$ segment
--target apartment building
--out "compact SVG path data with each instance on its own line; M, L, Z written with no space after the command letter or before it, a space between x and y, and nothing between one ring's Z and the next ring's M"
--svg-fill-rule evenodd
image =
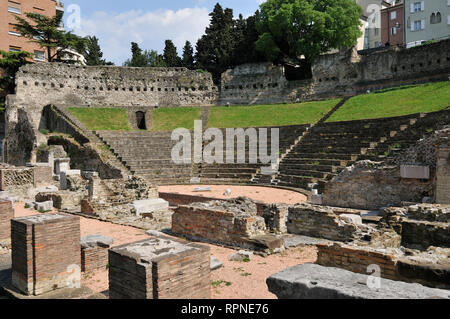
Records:
M404 9L404 5L403 1L397 1L391 6L381 10L381 41L383 45L403 45L405 41L404 31L405 27L404 19L405 15Z
M379 47L383 46L381 35L381 11L386 8L390 7L395 0L356 0L357 3L362 7L363 11L363 16L367 18L366 28L363 36L364 38L364 49L370 49Z
M33 54L33 60L36 62L45 62L49 60L45 49L25 38L15 30L14 25L17 21L15 17L18 16L25 17L25 13L31 12L53 17L58 12L64 12L64 5L58 0L0 0L0 50L7 51L27 51Z
M407 47L410 47L421 44L424 42L432 40L442 40L450 37L450 0L425 0L421 1L417 0L405 0L405 20L406 24L405 33L405 40Z

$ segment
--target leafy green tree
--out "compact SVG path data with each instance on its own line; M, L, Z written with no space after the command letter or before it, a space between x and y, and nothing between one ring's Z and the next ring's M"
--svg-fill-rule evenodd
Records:
M163 52L164 61L167 67L177 67L181 66L181 60L179 56L178 57L177 49L172 40L166 40L165 43L164 54Z
M361 7L353 0L268 0L260 5L261 16L257 26L258 30L261 34L256 42L256 49L273 62L279 62L289 60L299 61L303 56L310 65L320 54L325 53L333 49L340 49L354 46L361 34L360 27L360 18L362 11Z
M220 80L220 75L232 65L233 59L233 53L235 46L233 11L230 9L223 9L218 2L214 8L213 12L210 13L210 25L206 28L205 33L198 41L196 47L196 58L199 68L207 70L213 74L213 79L217 84Z
M148 66L146 56L144 55L142 50L137 43L133 42L131 42L131 49L132 55L131 59L128 59L124 64L124 66L133 67L144 67Z
M23 51L17 52L6 52L0 50L0 68L3 72L0 72L0 107L3 108L4 106L4 96L14 93L15 89L15 78L16 74L20 67L28 63L27 59L31 58L33 56L28 52Z
M152 67L166 67L166 64L165 64L163 55L159 54L156 50L149 50L151 51L145 50L144 53L145 58L146 56L147 66Z
M74 55L68 51L74 51L80 53L84 52L86 45L86 39L64 30L60 28L62 21L63 13L58 13L52 17L48 17L44 15L35 13L25 13L27 20L19 16L16 16L17 22L13 27L26 38L33 42L38 44L47 51L47 57L49 62L74 62Z
M183 49L182 66L192 70L195 69L195 65L194 52L192 45L189 41L186 41L185 45Z
M265 56L255 49L255 42L259 39L259 34L256 25L260 18L260 14L257 10L254 15L250 16L246 19L243 19L242 15L240 15L238 20L236 20L235 27L235 38L236 44L233 56L233 66L247 63L251 63L262 62L267 60Z
M108 62L107 63L105 59L102 59L103 55L103 52L102 52L100 47L98 38L95 36L88 36L86 39L86 49L83 55L85 55L84 56L86 60L86 65L91 66L111 65L113 64L112 62Z

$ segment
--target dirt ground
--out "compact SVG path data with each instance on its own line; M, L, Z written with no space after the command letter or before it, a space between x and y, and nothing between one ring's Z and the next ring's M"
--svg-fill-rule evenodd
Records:
M289 204L296 204L307 201L307 197L300 193L293 191L268 187L248 186L200 185L177 185L175 186L160 186L158 189L159 192L176 193L187 195L191 195L209 197L221 199L226 199L244 196L248 197L254 200L261 201L268 204L282 203ZM211 192L194 192L195 187L211 187ZM224 194L227 189L231 189L231 197L224 196Z
M210 245L211 250L211 254L220 260L224 263L224 267L214 271L211 274L212 299L272 299L277 298L268 291L265 281L271 275L291 266L315 261L317 257L317 252L315 247L309 247L297 248L288 250L281 254L273 255L265 258L260 256L254 256L250 262L235 262L228 259L236 250ZM99 233L114 238L115 241L113 246L116 246L141 240L149 237L144 231L132 227L122 226L100 221L81 217L81 236ZM108 290L108 273L105 266L105 270L103 270L83 275L83 283L96 292L103 292ZM23 208L26 204L18 202L15 205L15 217L21 217L39 214L38 212Z

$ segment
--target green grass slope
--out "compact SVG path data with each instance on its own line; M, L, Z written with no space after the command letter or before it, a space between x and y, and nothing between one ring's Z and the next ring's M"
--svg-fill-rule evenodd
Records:
M115 108L68 108L69 112L73 115L90 130L130 130L127 113L125 109Z
M262 105L250 106L222 107L213 107L210 111L208 127L226 128L245 127L285 126L315 123L331 110L340 100L335 99L331 100L293 104Z
M178 108L165 108L154 110L152 116L152 131L170 131L179 128L194 129L194 120L201 120L202 114L202 108L198 107L182 107Z
M396 88L383 90L367 94L355 96L348 101L335 113L326 122L333 122L393 117L419 113L433 112L442 110L450 106L450 81L445 82L438 82L415 86L407 86Z

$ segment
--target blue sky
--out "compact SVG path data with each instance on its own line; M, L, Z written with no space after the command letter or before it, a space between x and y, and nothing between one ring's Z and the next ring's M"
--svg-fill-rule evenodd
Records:
M65 16L66 28L80 35L96 35L99 39L105 58L120 65L130 56L130 41L138 42L143 49L155 49L162 53L164 46L164 40L172 38L180 53L186 40L191 41L195 47L196 40L203 34L205 28L209 23L209 14L218 0L204 0L127 0L64 0L66 12ZM218 2L224 7L233 8L236 18L240 12L246 17L258 9L261 0L224 0ZM71 23L76 16L77 8L79 8L81 20L80 24Z

